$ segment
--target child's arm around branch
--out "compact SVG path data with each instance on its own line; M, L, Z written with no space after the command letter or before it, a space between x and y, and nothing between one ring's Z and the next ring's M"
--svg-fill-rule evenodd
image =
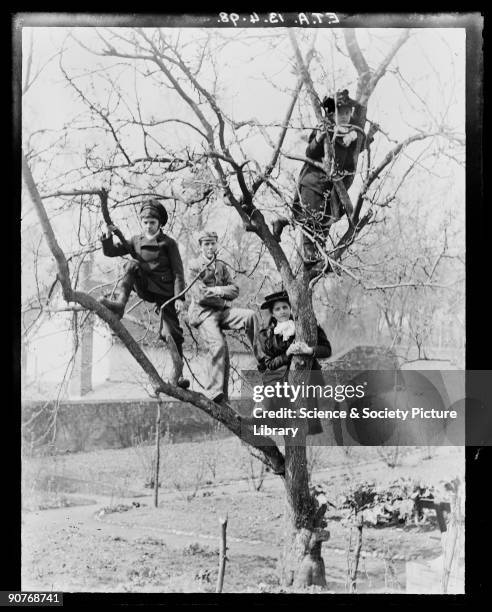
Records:
M291 344L287 350L287 355L312 355L316 358L321 358L321 359L330 357L332 353L331 345L323 329L318 325L317 332L317 344L313 347L308 346L305 342L297 341Z
M104 255L110 257L122 256L124 255L131 254L129 249L123 244L114 244L113 239L113 234L117 228L112 223L107 225L108 234L101 237L102 247ZM130 248L134 247L133 246L132 239L130 239L129 244Z

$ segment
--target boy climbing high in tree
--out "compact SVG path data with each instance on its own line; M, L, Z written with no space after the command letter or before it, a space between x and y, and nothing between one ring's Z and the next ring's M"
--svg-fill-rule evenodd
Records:
M148 200L141 206L140 219L144 230L143 234L133 236L127 244L114 244L112 234L118 229L113 225L107 225L108 235L101 238L104 256L113 257L130 254L133 259L125 264L124 275L118 282L112 300L106 297L100 298L100 302L122 319L132 289L141 299L156 304L158 309L167 301L182 292L185 286L183 266L177 243L172 237L163 233L162 228L167 224L168 214L163 205L155 200ZM169 329L181 359L183 355L183 332L178 319L178 313L183 310L184 296L175 300L164 308L161 314ZM189 380L179 378L177 385L183 388L189 388Z
M330 175L320 168L306 161L301 171L292 207L294 219L302 223L305 229L319 241L324 242L331 226L346 213L351 216L353 210L344 210L334 185L337 180L341 180L347 190L352 184L357 166L358 154L363 146L371 143L374 133L372 125L367 138L363 131L362 106L348 96L348 90L345 89L336 93L335 99L326 96L322 102L325 118L323 124L311 132L305 157L317 162L322 162L325 155L325 141L327 134L333 147L333 157ZM320 260L318 251L314 242L304 235L303 239L304 255L308 265L313 265ZM283 229L289 223L288 219L281 217L273 222L272 230L275 238L280 242Z

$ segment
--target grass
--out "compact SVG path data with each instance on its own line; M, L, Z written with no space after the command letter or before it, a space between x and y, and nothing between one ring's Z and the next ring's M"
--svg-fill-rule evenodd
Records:
M276 562L284 536L284 496L282 479L269 475L259 493L250 484L250 455L237 438L163 445L159 508L153 507L147 483L154 448L150 444L133 448L23 459L23 504L25 510L61 507L93 501L106 509L95 528L76 521L70 528L64 522L46 526L46 532L32 525L26 533L23 556L24 588L37 589L52 583L62 590L158 592L214 592L217 574L218 518L228 514L228 558L225 590L233 592L285 592L278 585ZM424 448L402 449L396 467L388 468L375 448L350 448L317 447L309 450L308 455L313 467L313 482L323 485L333 499L356 480L372 479L381 484L403 476L433 484L461 475L464 469L464 449L448 447L435 448L431 454ZM365 528L360 577L361 590L392 588L401 591L401 574L405 560L437 557L440 553L440 533L434 525L412 527ZM330 579L328 590L343 592L347 530L333 511L329 518L330 540L322 548ZM147 495L147 499L132 503L131 497ZM128 536L136 527L141 532L137 538ZM113 524L121 530L110 535Z
M24 458L22 471L23 497L26 503L35 491L44 491L56 495L62 493L103 495L117 497L132 497L149 494L148 482L152 472L154 444L141 444L132 448L103 450L30 458ZM464 464L462 449L449 447L434 447L431 458L427 448L402 448L396 466L390 469L381 457L376 447L310 447L308 451L308 467L313 473L313 482L324 482L333 490L345 481L357 478L394 479L402 475L434 481L462 471ZM186 491L187 496L196 489L196 493L208 487L234 482L248 482L258 473L259 462L251 457L242 443L235 437L223 439L161 445L160 493ZM271 490L273 481L279 482L278 478L270 476L262 487L266 490Z

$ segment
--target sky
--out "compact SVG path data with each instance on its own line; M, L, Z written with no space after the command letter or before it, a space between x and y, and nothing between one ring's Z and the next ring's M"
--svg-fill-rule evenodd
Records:
M95 103L109 102L114 117L124 118L136 113L136 100L140 105L140 111L147 120L174 117L195 121L181 99L156 76L145 76L143 62L102 57L95 54L102 46L99 35L109 38L118 49L131 49L120 40L133 34L129 28L95 28L37 27L23 29L24 72L31 42L33 50L32 74L44 67L23 100L23 126L25 138L36 131L33 141L38 149L46 149L42 171L35 176L43 188L53 185L69 188L94 187L94 179L82 182L78 173L69 173L64 181L43 182L52 174L63 173L82 165L85 146L103 151L114 144L87 119L87 108L66 81L61 70L61 65ZM465 30L460 28L430 28L413 31L376 89L369 103L368 116L396 141L415 133L415 128L431 131L441 122L464 136L465 102ZM213 59L217 68L218 100L225 113L236 122L256 118L260 123L281 122L297 77L292 66L292 51L286 29L162 29L167 40L179 40L187 59L198 57L205 39L211 34L217 49ZM345 48L341 30L294 29L304 54L310 41L316 36L315 48L319 56L313 63L313 78L319 95L344 87L355 93L356 73L350 61L339 50ZM431 169L431 173L416 172L412 189L422 192L420 205L428 210L427 222L439 225L445 208L464 220L464 169L442 157ZM401 32L393 28L357 29L358 40L371 68L376 67ZM174 122L159 128L159 140L167 147L174 148L185 144L199 149L200 138L194 131ZM261 135L257 133L244 143L244 155L264 165L270 158L272 150ZM73 228L78 212L74 210L73 217L61 216L54 220L63 247L75 241ZM288 153L303 154L307 130L290 129L283 149ZM122 132L125 144L133 156L143 155L141 133L129 129ZM410 161L426 151L427 143L411 145L393 170L402 173ZM27 203L23 215L24 240L32 242L36 219ZM381 159L394 144L379 134L373 146L373 160ZM216 76L210 62L205 61L199 79L210 88ZM72 127L68 141L52 147L56 132L67 125ZM302 102L302 118L306 125L315 123L309 103ZM224 232L231 221L237 223L237 218L220 209L218 213ZM281 164L295 175L301 166L298 162L283 159ZM125 102L117 103L116 89L125 91ZM298 126L302 120L297 109L291 123ZM277 138L279 127L267 129L273 140ZM50 199L48 206L57 205ZM108 73L113 81L108 85Z
M96 130L87 115L87 108L68 84L61 70L61 65L95 103L109 102L115 117L124 118L135 112L138 99L141 115L148 120L174 117L194 121L188 109L174 91L156 80L156 76L144 76L142 62L101 57L91 52L102 48L98 34L115 38L114 46L125 48L118 37L131 35L130 29L115 28L110 30L92 28L39 27L23 29L24 72L31 42L33 50L32 74L43 68L23 99L23 131L25 142L36 131L32 141L38 150L43 150L44 166L35 176L42 191L50 186L71 188L94 187L94 182L81 181L78 173L68 174L65 181L47 181L48 177L80 167L86 146L104 151L113 144L101 130ZM458 28L413 30L369 101L368 116L396 141L415 133L415 129L432 130L441 123L465 137L465 30ZM214 58L218 76L217 98L224 112L236 122L254 118L261 123L281 123L297 78L293 69L291 48L286 29L187 29L163 29L166 39L179 40L187 59L199 57L206 36L211 35L217 48ZM464 169L442 156L429 171L416 171L408 192L425 212L425 222L438 230L447 210L464 223ZM347 87L354 96L357 75L350 61L337 49L345 49L341 30L304 29L295 31L304 54L315 35L318 56L313 62L313 79L319 96ZM39 269L53 277L54 269L51 256L43 243L36 217L29 203L24 200L23 219L23 295L30 295L34 286L34 271L29 253L38 247ZM391 28L357 29L358 40L371 68L376 68L401 31ZM76 228L79 210L55 216L56 200L46 200L61 247L69 249L77 244ZM175 148L182 145L200 146L196 132L169 122L158 129L159 139L166 147ZM273 151L259 133L244 142L244 154L265 165ZM284 147L285 152L303 154L308 130L290 129ZM292 120L293 126L314 124L313 112L303 93ZM238 220L234 212L217 205L215 219L220 234ZM142 154L142 136L134 130L123 131L125 144L134 157ZM404 154L393 171L402 173L411 160L426 152L426 144L414 146ZM394 144L380 135L373 144L374 159L381 159ZM59 334L52 337L53 352L62 337L66 340L68 316L57 315ZM211 87L216 77L211 64L205 61L200 78L207 87ZM67 125L71 127L69 139L53 145L59 131ZM296 176L300 163L283 159L282 164ZM117 89L124 91L127 103L117 103ZM274 141L280 128L268 128L270 136Z
M446 122L464 131L465 30L461 28L413 30L411 38L400 50L395 62L406 81L417 91L413 95L408 88L399 86L391 73L383 78L370 102L370 113L397 139L406 134L409 125L421 123L422 102L437 116L446 112ZM189 45L189 56L199 51L204 37L211 34L233 42L215 55L220 69L220 101L227 113L237 120L247 117L256 117L263 122L278 121L283 112L285 95L273 87L292 87L296 79L291 67L292 53L286 29L209 30L187 28L179 31L180 44ZM71 39L69 33L93 51L101 48L98 30L107 37L107 30L96 28L24 28L24 54L29 47L30 37L34 36L35 64L40 65L65 47L63 63L74 74L116 64L114 59L95 56ZM28 96L36 102L27 105L24 119L51 129L61 128L82 106L64 80L56 57L45 69ZM335 48L335 37L342 46L341 31L294 29L300 40L317 36L316 47L330 76L322 80L318 88L320 96L333 87L332 74L336 74L335 85L336 89L348 86L354 92L355 72L350 63ZM399 33L398 29L357 30L359 42L372 69L377 65ZM138 88L143 107L150 113L161 113L163 101L145 79L138 79ZM115 68L112 73L121 87L129 92L135 88L134 71ZM168 110L179 112L181 104L168 95L165 101ZM172 39L178 39L177 29L163 29L164 35ZM213 72L205 70L203 81L211 83ZM127 34L129 29L113 28L112 32ZM109 92L102 87L94 94L102 96ZM275 49L268 49L268 44L275 44Z

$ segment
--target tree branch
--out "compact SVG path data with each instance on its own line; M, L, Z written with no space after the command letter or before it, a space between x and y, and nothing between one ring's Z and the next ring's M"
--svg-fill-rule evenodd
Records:
M408 39L410 35L410 29L404 29L403 31L390 49L388 53L374 72L371 77L368 86L371 94L381 77L384 75L389 65L399 50Z
M414 134L396 145L393 149L389 151L376 168L375 168L369 173L362 186L356 204L353 217L354 221L358 220L365 196L369 188L372 184L380 175L383 170L398 156L400 152L410 144L414 142L440 134L440 132L436 132L434 133L428 133Z
M108 207L108 193L106 189L102 188L99 193L100 200L102 213L106 225L113 225L109 212ZM141 260L137 253L134 249L127 241L120 229L115 227L114 232L120 241L130 254L135 259L139 261Z
M96 189L90 190L80 190L58 191L46 194L41 194L40 197L42 199L46 199L54 197L80 196L81 195L100 195L100 190Z
M182 401L191 403L222 423L233 433L247 443L261 451L267 464L278 474L284 474L284 457L276 445L270 438L254 435L250 426L242 423L241 417L227 404L218 405L199 393L185 390L163 381L154 366L128 331L114 314L87 293L73 290L70 280L70 273L66 258L57 241L42 201L23 153L22 154L22 166L23 176L49 247L57 263L59 277L65 301L78 303L84 308L93 312L109 325L111 329L120 339L137 362L147 374L156 394L163 393Z
M35 184L24 154L22 151L22 174L31 198L35 205L42 228L49 247L56 261L58 269L57 276L61 284L64 297L67 302L71 301L72 290L70 282L70 275L68 263L63 252L58 243Z
M222 114L216 103L213 96L200 84L181 58L177 60L164 56L154 43L148 38L143 30L137 30L151 48L151 55L131 54L137 59L150 60L156 64L174 87L179 96L188 104L204 128L209 149L204 155L211 157L222 187L229 202L237 211L244 223L249 223L254 217L254 226L256 232L264 242L286 282L290 283L294 278L287 257L271 233L262 214L252 204L252 195L246 183L242 166L235 161L230 154L223 138L224 136ZM191 82L206 98L213 111L219 119L220 141L224 154L215 151L213 128L197 104L184 90L164 60L169 61L183 72ZM229 185L223 168L220 164L220 160L227 162L232 166L236 173L243 197L241 202L235 197ZM104 54L109 56L122 57L129 55L120 53L107 42L108 49ZM250 210L246 212L242 207L243 205Z
M307 90L311 100L312 106L319 124L323 122L323 118L320 105L320 101L316 92L310 75L306 63L305 63L298 45L295 35L291 29L289 29L288 33L295 55L297 67L302 79L306 85Z
M113 137L118 148L125 158L128 164L133 164L129 157L122 145L112 124L105 113L99 109L93 104L88 99L84 94L75 84L71 78L67 73L63 67L62 63L60 61L60 69L69 83L75 90L79 95L84 103L86 103L92 111L98 115L108 127Z
M170 304L179 299L183 297L199 279L202 274L209 266L212 262L216 260L218 253L220 250L219 248L215 253L213 259L208 262L195 276L181 292L164 302L160 308L161 312Z
M346 46L351 60L358 74L356 97L357 100L361 100L364 91L371 77L371 70L367 63L358 43L354 29L349 28L343 30Z
M348 28L343 31L348 52L351 60L357 71L358 75L356 98L361 105L366 106L369 99L377 84L386 71L389 65L398 51L408 38L410 34L410 30L406 29L402 32L376 70L372 72L359 46L354 29Z
M281 148L285 139L290 120L296 103L305 80L303 75L301 75L298 80L290 102L282 125L282 129L275 149L271 159L264 172L253 184L252 191L255 194L263 183L270 175L277 162L280 155ZM314 45L308 53L306 60L306 71L314 52Z
M332 257L333 260L338 261L351 244L354 242L355 238L370 220L372 217L372 211L369 210L360 220L349 227L336 246L333 252Z

